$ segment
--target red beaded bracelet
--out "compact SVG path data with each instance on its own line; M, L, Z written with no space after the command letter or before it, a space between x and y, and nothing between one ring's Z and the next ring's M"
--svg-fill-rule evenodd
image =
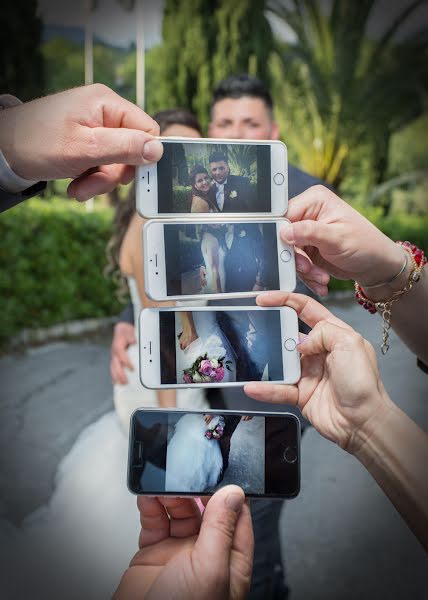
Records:
M427 263L427 259L423 251L413 244L407 241L397 241L396 243L402 247L404 251L408 253L412 262L412 270L404 288L393 293L391 297L387 299L375 302L369 299L365 294L361 285L355 281L355 295L358 303L372 314L380 310L382 314L383 342L381 348L384 355L389 349L388 341L391 318L392 305L403 295L411 290L413 286L420 278L422 270ZM405 270L403 268L399 274ZM377 285L369 287L379 287Z

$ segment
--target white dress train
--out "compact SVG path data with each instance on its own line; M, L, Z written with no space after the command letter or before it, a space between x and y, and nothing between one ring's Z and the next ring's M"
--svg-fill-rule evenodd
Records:
M129 355L134 365L134 371L128 371L129 385L114 387L114 411L110 411L81 432L70 451L60 462L55 479L55 489L48 503L30 515L19 529L0 527L0 538L7 534L9 555L16 546L16 573L21 572L26 594L17 594L17 599L25 596L30 588L32 598L49 598L99 600L111 597L131 559L137 550L140 525L136 499L126 487L129 418L136 407L157 407L156 393L143 387L139 380L138 346L129 348ZM178 406L193 409L206 409L208 405L201 389L179 390L177 401ZM131 279L130 286L135 311L138 316L140 305L135 283Z
M175 425L175 431L167 447L166 475L165 484L166 491L174 492L180 490L188 492L202 493L215 487L219 479L223 466L223 462L218 440L205 438L205 433L208 427L204 420L204 414L187 414L180 418ZM218 416L209 423L211 428L217 424Z

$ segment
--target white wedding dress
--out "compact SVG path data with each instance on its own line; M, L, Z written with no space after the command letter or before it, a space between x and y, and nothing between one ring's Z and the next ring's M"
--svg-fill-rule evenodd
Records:
M192 314L194 324L198 337L185 350L181 350L180 345L180 340L176 336L176 356L177 378L178 382L182 383L182 377L185 369L191 367L197 358L207 353L208 359L215 359L224 358L224 377L220 383L236 382L236 360L234 351L227 337L218 324L215 312L193 311ZM181 319L177 313L176 318L176 331L182 331ZM225 367L228 360L229 369Z
M128 383L124 385L114 385L113 396L115 408L124 429L128 432L130 415L138 408L142 407L149 408L156 408L158 404L156 390L144 388L141 383L139 375L139 351L138 344L128 347L128 355L134 367L133 371L126 369L126 374L128 379ZM209 406L206 400L203 390L194 388L177 390L176 396L177 408L186 408L192 410L206 410ZM139 315L141 311L141 302L139 298L136 282L133 278L127 278L134 310L134 321L137 327ZM138 331L136 331L136 336L138 340ZM184 303L176 303L184 306Z
M128 371L129 385L115 386L114 397L115 411L110 411L81 432L69 453L62 459L55 477L55 489L47 505L41 507L26 519L20 528L7 530L8 557L12 556L12 550L16 548L16 563L10 573L21 573L26 594L16 592L16 599L25 597L30 589L32 598L49 598L99 600L111 597L137 549L140 523L135 496L128 491L126 481L127 472L129 419L133 411L140 406L157 407L156 393L143 387L139 380L138 346L129 350L135 371ZM208 404L201 389L181 390L177 393L177 404L182 408L207 410ZM137 318L140 304L135 283L131 279L130 287ZM20 584L14 576L11 585ZM4 531L0 528L0 538L4 537Z
M175 425L175 430L167 448L166 474L165 485L166 491L173 492L177 490L200 493L213 489L217 485L223 466L223 461L218 440L208 439L204 435L208 427L204 420L204 414L187 414L180 418ZM215 417L208 426L213 429L217 424L220 417Z

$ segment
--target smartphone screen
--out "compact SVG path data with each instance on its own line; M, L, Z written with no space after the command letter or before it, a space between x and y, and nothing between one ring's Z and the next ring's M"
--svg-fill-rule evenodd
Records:
M273 222L261 223L236 222L224 224L219 223L205 224L164 224L165 267L166 273L166 290L168 296L252 292L255 288L259 291L280 289L278 259L277 224Z
M280 310L212 310L204 311L159 311L160 347L160 368L161 384L223 384L252 381L284 381L284 375Z
M163 139L164 153L157 165L158 205L158 214L196 213L200 212L209 213L217 212L234 213L268 213L272 212L271 193L271 144L245 144L237 143L223 144L209 143L169 142Z
M209 495L222 486L233 483L242 487L248 496L294 497L298 494L300 483L300 423L294 415L284 413L264 415L257 413L242 414L231 411L210 411L206 413L195 412L147 410L136 410L132 418L128 470L128 487L135 494Z

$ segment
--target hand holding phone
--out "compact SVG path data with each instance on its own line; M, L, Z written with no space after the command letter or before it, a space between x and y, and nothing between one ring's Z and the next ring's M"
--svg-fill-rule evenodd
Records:
M298 494L300 486L300 423L293 414L252 412L244 415L233 411L210 411L206 413L191 411L167 411L146 409L136 411L132 417L130 433L130 444L128 470L128 487L134 494L196 496L213 494L219 487L231 483L241 486L248 497L270 497L291 498Z

